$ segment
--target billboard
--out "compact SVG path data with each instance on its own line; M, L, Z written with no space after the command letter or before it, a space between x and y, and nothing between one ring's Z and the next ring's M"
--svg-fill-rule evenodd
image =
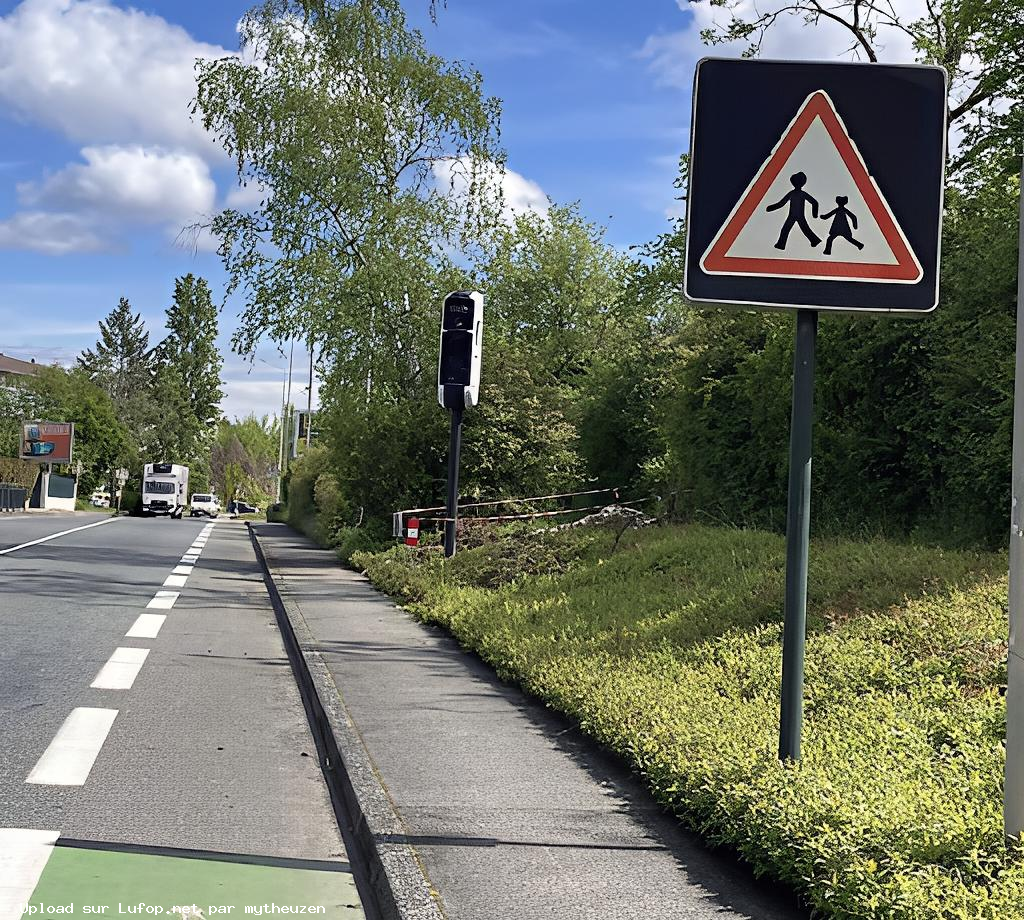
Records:
M24 460L55 463L70 463L72 459L72 452L74 436L74 424L37 421L23 422L20 452L20 457Z

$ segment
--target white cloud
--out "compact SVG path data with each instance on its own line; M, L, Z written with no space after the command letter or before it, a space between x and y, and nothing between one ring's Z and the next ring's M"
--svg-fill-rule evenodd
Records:
M22 210L0 223L0 248L21 248L56 254L111 248L111 241L122 238L126 229L138 226L162 226L169 240L176 240L184 227L213 212L217 190L206 162L222 163L226 154L188 113L196 93L195 58L221 57L230 53L222 47L194 40L185 30L156 15L115 5L111 0L25 0L0 20L0 111L56 131L82 144L81 159L40 180L17 186ZM201 237L196 248L210 249L210 241Z
M479 180L495 189L500 187L503 198L502 218L510 224L516 215L531 211L546 216L550 205L550 200L539 184L508 168L503 169L493 163L481 164ZM472 160L468 157L440 159L431 165L437 187L443 191L450 191L457 196L465 196L468 190Z
M229 418L243 418L251 413L258 416L269 415L279 416L281 409L281 381L259 380L228 377L224 379L224 397L221 403L221 411Z
M81 152L85 163L70 164L40 183L26 183L19 186L19 196L25 204L80 212L107 214L121 222L160 223L187 223L211 212L214 205L216 188L205 162L193 154L133 146L129 147L105 146L84 148Z
M208 216L214 210L216 187L206 163L195 154L181 151L172 152L138 146L84 147L82 163L73 163L40 181L19 184L19 200L25 208L0 225L0 248L28 248L56 255L109 248L130 229L139 226L162 226L170 240L178 240L183 228ZM193 248L209 251L217 246L202 233L193 242Z
M701 32L727 22L731 12L740 19L750 21L783 5L780 1L769 5L755 0L738 0L726 10L705 0L677 0L680 9L692 17L683 30L649 36L640 51L640 57L650 60L650 67L660 85L688 89L692 86L695 63L703 55L740 56L749 45L749 41L737 41L709 47L701 41ZM779 17L766 34L761 46L761 57L788 60L856 60L851 51L854 40L850 32L840 25L822 17L816 26L808 26L801 14L786 14ZM915 57L911 39L902 31L879 23L876 44L881 61L896 63L911 63ZM899 13L903 22L914 22L927 12L924 0L901 0Z
M221 404L222 411L228 418L243 417L251 413L258 416L269 415L279 416L281 411L283 381L288 367L288 356L277 352L274 346L266 344L259 349L253 362L231 356L227 359L223 371L225 397ZM309 354L298 344L294 352L291 401L296 408L306 410L308 397ZM314 374L313 395L314 410L319 404L319 372Z
M90 226L89 222L77 214L34 211L22 211L0 222L0 248L35 251L51 255L62 255L74 252L94 252L109 249L109 244Z
M258 207L266 196L266 190L259 182L251 181L244 185L238 184L228 191L225 202L227 207L239 210L249 210Z
M193 61L198 57L219 57L228 54L225 48L197 41L182 28L152 14L116 6L108 0L25 0L0 21L0 104L18 117L59 131L71 139L84 143L144 144L187 149L211 159L221 159L225 154L187 113L196 91Z

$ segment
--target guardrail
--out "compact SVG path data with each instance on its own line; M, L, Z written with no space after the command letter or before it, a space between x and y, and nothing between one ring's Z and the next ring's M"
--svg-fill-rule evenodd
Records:
M0 483L0 512L25 511L28 492L26 488L12 484Z

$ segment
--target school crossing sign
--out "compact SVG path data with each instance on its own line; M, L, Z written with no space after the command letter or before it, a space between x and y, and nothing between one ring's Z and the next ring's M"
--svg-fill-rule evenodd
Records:
M934 67L706 59L698 64L695 78L688 205L685 292L691 300L779 307L872 312L926 313L936 307L945 150L946 80L944 70Z

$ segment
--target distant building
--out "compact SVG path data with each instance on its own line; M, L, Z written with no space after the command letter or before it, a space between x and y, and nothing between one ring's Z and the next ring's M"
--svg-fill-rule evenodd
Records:
M41 366L37 364L34 359L27 361L11 357L0 353L0 378L10 376L33 376L39 373Z

